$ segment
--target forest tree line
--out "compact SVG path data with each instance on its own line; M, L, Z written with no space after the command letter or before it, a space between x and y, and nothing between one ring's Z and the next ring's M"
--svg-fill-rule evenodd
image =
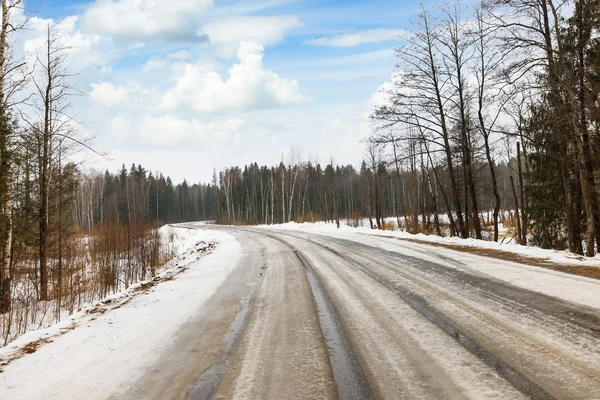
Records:
M435 204L441 192L432 185L433 170L420 162L411 169L400 168L399 175L379 146L369 144L371 158L364 159L359 170L352 165L339 165L333 162L326 164L302 160L298 148L291 152L285 161L271 167L254 163L241 167L230 167L214 173L211 183L188 184L185 180L175 186L171 179L159 173L149 172L140 165L125 166L117 173L90 171L80 173L74 193L75 199L72 210L73 223L84 232L90 232L108 220L128 220L132 214L134 219L158 226L162 224L195 221L211 221L224 224L277 224L295 221L306 222L346 220L350 224L358 225L364 219L370 220L369 227L383 229L386 220L393 216L397 225L411 232L442 232L452 234L445 218L439 216L446 211ZM495 165L502 202L508 205L514 204L511 188L510 176L516 171L516 160ZM481 215L482 219L490 220L495 198L493 193L482 186L478 193L478 203L488 212ZM474 166L479 182L489 182L490 176L486 163L476 163ZM438 170L439 179L447 180L447 171Z

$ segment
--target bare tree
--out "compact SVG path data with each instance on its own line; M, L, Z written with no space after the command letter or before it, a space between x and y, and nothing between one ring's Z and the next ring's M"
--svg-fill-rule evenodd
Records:
M450 126L452 121L448 111L448 103L454 92L449 92L449 77L442 72L443 61L442 56L443 52L439 47L440 27L432 25L432 20L427 10L422 5L418 14L418 22L417 27L408 45L397 49L397 55L399 59L398 71L393 82L395 87L388 92L390 99L390 104L377 108L371 117L384 129L400 124L409 127L417 126L425 132L424 136L431 145L440 148L444 153L450 184L450 199L455 213L460 237L468 238L468 232L465 224L458 183L456 177L451 140Z
M460 135L460 145L463 156L463 164L465 179L465 191L469 193L473 215L473 222L477 239L482 239L478 205L472 163L472 152L469 132L470 128L469 105L471 98L471 94L466 81L466 76L468 69L468 64L473 56L473 51L466 24L461 14L461 7L459 2L444 8L445 17L442 23L441 33L438 37L438 41L441 45L444 54L443 71L448 78L447 82L454 92L447 99L458 112L458 118L453 118L458 127ZM469 203L465 201L465 208ZM465 217L468 218L468 212Z
M484 9L478 8L475 11L475 20L476 26L473 32L473 40L476 62L473 68L474 75L477 83L477 113L479 125L479 131L483 139L485 152L490 174L493 194L495 202L493 212L494 241L498 241L499 229L499 215L501 204L497 178L490 137L493 132L506 103L510 97L503 94L503 88L498 82L494 82L498 77L501 71L503 56L501 52L497 50L498 43L495 31L484 14Z
M86 146L84 142L75 137L73 128L75 122L69 113L76 91L68 81L75 75L67 71L65 64L68 47L64 46L64 39L55 27L48 24L44 51L37 54L35 67L37 71L32 80L34 88L35 104L39 113L37 120L31 121L28 117L24 120L38 136L40 147L38 157L40 199L39 204L39 263L40 279L39 294L41 300L48 300L48 246L49 224L49 201L53 167L57 139L67 139L76 143Z

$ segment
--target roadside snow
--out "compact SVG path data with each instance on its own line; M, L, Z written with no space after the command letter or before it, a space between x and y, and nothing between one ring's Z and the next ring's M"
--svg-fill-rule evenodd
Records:
M514 242L508 243L471 239L463 239L455 237L442 237L434 235L416 234L411 234L404 231L387 231L371 229L367 226L352 227L345 224L341 224L338 230L336 224L323 222L305 223L290 222L285 224L267 225L259 226L262 228L271 228L295 230L299 230L317 233L328 234L333 232L392 237L403 239L413 239L428 242L504 251L527 257L541 259L545 261L560 264L579 266L589 266L600 267L600 254L593 257L585 257L565 251L543 249L531 246L523 246L515 245Z
M354 241L424 260L467 271L472 274L489 276L512 285L583 305L600 309L600 280L560 272L516 262L507 261L429 245L412 242L390 239L388 238L416 238L433 242L456 244L469 244L483 248L492 248L514 252L521 255L537 258L546 257L553 262L600 267L599 256L581 261L570 258L569 253L546 250L530 247L499 245L493 242L489 242L421 235L413 235L397 231L377 231L366 228L354 228L342 225L338 231L335 224L315 223L302 224L290 223L281 225L261 226L262 229L274 229L316 234Z
M28 333L0 350L0 388L0 399L59 399L106 398L117 393L144 372L144 368L154 363L164 347L168 345L179 328L189 320L220 286L239 261L241 251L239 243L231 236L222 232L171 227L166 229L173 238L173 251L177 256L160 275L161 283L153 286L147 282L134 285L124 293L115 295L85 309L61 323L46 329ZM36 352L17 359L5 366L1 365L21 352L27 353L32 351ZM218 244L217 249L211 254L204 256L206 249ZM40 342L49 342L37 348Z

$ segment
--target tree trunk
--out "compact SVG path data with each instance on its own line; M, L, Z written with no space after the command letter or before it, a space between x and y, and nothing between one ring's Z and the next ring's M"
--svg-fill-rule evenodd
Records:
M518 199L515 186L514 180L512 175L511 174L510 179L511 187L514 199L515 214L516 220L516 225L517 231L516 236L516 240L518 244L522 244L521 241L521 228L520 217Z
M477 239L482 239L481 226L479 215L476 191L472 168L472 163L471 146L469 136L467 129L466 103L465 103L461 61L456 53L455 58L457 73L460 115L461 121L461 134L464 156L464 164L466 183L465 190L469 192L473 214L473 223ZM467 199L465 199L465 218L468 218L467 203Z
M569 173L565 159L561 157L559 162L561 171L561 177L565 207L567 227L567 235L570 253L583 254L581 243L579 239L579 232L575 218L571 189Z
M404 220L404 227L406 231L407 218L406 207L404 195L404 192L401 187L400 183L401 178L400 173L400 169L398 159L397 149L394 137L391 134L391 139L393 150L394 161L396 170L396 176L398 183L398 189L400 196L400 200L402 203L402 209ZM401 226L399 216L397 216L398 230Z
M281 188L282 194L281 192L282 213L282 223L286 222L286 213L285 192L285 168L282 161L281 166Z
M493 214L494 236L494 241L498 242L499 230L499 221L500 199L500 195L498 189L496 174L494 165L489 144L489 136L486 134L484 134L484 142L487 160L490 171L491 178L492 184L492 189L495 201L494 205ZM483 128L483 119L480 113L480 122Z
M58 253L57 268L58 272L57 281L57 320L60 322L61 309L62 305L63 284L62 280L63 276L63 207L62 201L63 193L63 187L62 182L63 178L62 165L62 149L59 147L58 160L58 235Z
M522 168L521 159L521 155L520 144L521 143L517 142L517 158L519 181L520 194L521 208L521 214L522 212L521 221L522 226L521 231L521 245L527 245L527 239L528 223L526 203L526 199L524 187Z
M556 118L558 113L564 113L563 102L560 95L559 82L556 63L554 59L556 52L552 37L552 29L548 9L549 5L547 0L541 0L541 25L543 32L548 70L549 101ZM573 200L571 183L573 179L569 171L565 157L559 157L565 211L567 223L567 230L569 249L572 253L582 254L581 242L579 238L580 233L574 210L575 205ZM570 139L564 137L566 132L562 132L563 134L558 136L557 141L562 149L568 152ZM564 124L555 124L556 131L564 130Z
M44 122L42 144L42 158L40 178L40 197L41 197L39 213L40 223L39 241L40 273L40 300L48 300L48 271L47 256L49 225L49 211L48 207L49 199L49 192L51 157L52 135L52 99L53 77L51 53L52 49L50 27L48 24L47 33L47 50L46 59L47 63L46 67L47 81L43 100L44 102Z
M10 134L8 116L5 100L5 89L4 74L0 78L0 158L1 162L0 171L0 221L2 225L0 228L0 247L2 252L0 262L0 314L8 312L11 307L11 279L12 231L13 227L12 212L12 194L11 163ZM2 0L2 27L0 31L0 71L4 71L6 60L7 37L9 24L9 12L7 0Z
M584 20L585 0L579 0L576 5L578 32L578 66L577 64L579 91L578 89L580 135L581 139L578 143L578 148L580 155L582 175L581 183L586 209L587 224L586 255L591 257L595 255L595 239L598 241L597 245L600 250L600 219L599 210L591 151L588 128L586 87L585 76L586 65L585 60L584 26L585 22Z

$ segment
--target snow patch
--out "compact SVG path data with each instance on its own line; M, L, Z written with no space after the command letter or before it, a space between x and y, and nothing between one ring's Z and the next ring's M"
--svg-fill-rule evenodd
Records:
M416 234L411 234L405 231L395 230L391 231L385 230L370 229L367 224L355 227L344 224L340 223L340 227L338 230L335 223L317 222L313 222L301 223L291 222L283 224L267 225L261 225L260 228L274 228L288 230L299 230L328 235L335 231L339 234L357 234L377 236L392 237L402 239L414 239L426 242L503 251L513 253L521 256L538 259L542 259L547 262L577 266L591 266L600 268L600 254L593 257L585 257L566 251L544 249L532 246L521 246L514 244L514 241L507 243L473 239L463 239L456 237L442 237L434 235Z
M217 290L239 261L241 250L239 243L230 235L217 231L195 230L170 226L161 228L162 233L174 239L171 244L175 257L160 275L150 280L133 285L127 291L110 296L84 309L62 322L45 329L26 334L0 350L0 387L0 399L55 399L109 397L143 374L145 367L156 361L164 347L169 344L179 328L187 322Z

